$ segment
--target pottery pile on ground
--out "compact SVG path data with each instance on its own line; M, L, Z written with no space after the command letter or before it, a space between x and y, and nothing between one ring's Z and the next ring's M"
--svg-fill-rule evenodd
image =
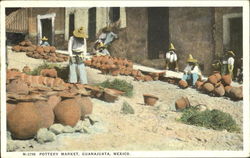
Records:
M149 73L143 73L143 72L139 70L133 69L133 62L124 58L120 58L108 56L95 56L90 60L88 60L84 61L85 65L101 70L103 74L109 74L113 76L121 75L132 76L136 79L134 80L143 81L148 81L159 80L159 77L163 75L163 73L153 73L155 72Z
M29 58L30 57L37 59L42 59L46 60L50 62L63 62L68 60L68 56L58 53L56 53L56 48L53 46L37 46L32 44L29 40L26 40L19 43L19 44L12 47L12 50L16 52L26 52L26 54Z
M7 92L7 126L13 138L18 139L29 139L34 137L40 128L48 128L56 122L65 126L75 127L79 120L83 120L87 116L92 113L93 107L90 97L102 98L106 101L113 102L117 99L117 97L124 93L117 90L107 89L102 90L101 88L89 85L65 83L62 79L55 76L54 77L36 76L28 75L15 69L11 70L7 70L6 88Z

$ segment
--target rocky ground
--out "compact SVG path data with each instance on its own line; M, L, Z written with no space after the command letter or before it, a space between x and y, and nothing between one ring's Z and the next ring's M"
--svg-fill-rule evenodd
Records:
M175 85L160 81L142 82L134 81L132 77L128 76L110 76L101 74L99 70L87 67L88 80L90 84L99 83L107 79L112 79L117 78L125 80L133 84L134 88L134 94L131 98L120 96L118 100L114 103L109 103L96 99L92 99L94 107L93 112L89 117L96 121L93 125L87 126L83 132L67 133L58 134L53 142L41 144L33 140L21 141L8 139L9 145L15 144L17 151L41 151L45 150L49 151L76 150L139 150L243 150L243 136L242 129L240 133L232 133L225 131L218 131L184 124L178 121L182 112L176 112L174 105L175 100L183 96L187 96L192 105L205 104L211 109L218 109L231 114L241 128L243 123L243 101L236 102L224 97L212 97L206 94L203 94L192 88L182 89ZM33 68L42 63L41 60L26 57L25 53L11 53L9 56L9 68L17 68L21 69L26 65ZM144 105L143 96L145 93L154 95L160 97L157 103L154 107ZM124 100L131 105L135 112L134 114L122 114L121 110ZM88 122L87 118L84 122Z

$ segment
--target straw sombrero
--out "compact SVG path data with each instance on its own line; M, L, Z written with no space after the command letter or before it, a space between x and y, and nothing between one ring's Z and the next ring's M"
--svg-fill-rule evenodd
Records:
M190 53L189 56L187 60L187 62L193 63L197 63L198 61L195 59L193 57Z
M173 44L171 43L170 42L169 49L170 50L176 50Z
M85 34L84 29L85 28L81 27L80 28L73 31L73 35L78 38L87 38L89 37Z
M41 40L46 41L48 40L48 37L47 39L44 35L42 39L41 37Z
M234 56L235 56L234 52L232 51L227 51L228 54Z
M109 26L107 26L103 28L102 31L103 32L110 32L111 31L111 27Z

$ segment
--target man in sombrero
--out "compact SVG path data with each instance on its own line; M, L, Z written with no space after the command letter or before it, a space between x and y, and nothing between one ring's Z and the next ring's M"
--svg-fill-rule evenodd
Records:
M178 65L177 60L178 60L176 52L175 52L176 50L173 44L171 43L170 42L169 50L166 54L166 70L178 71Z
M81 27L80 28L73 31L73 36L70 37L68 44L68 50L70 58L69 68L70 72L69 73L69 82L72 83L77 83L86 84L88 83L87 78L87 74L85 68L85 64L84 66L83 60L86 55L87 51L87 45L86 38L88 38L89 37L85 34L84 29L85 28ZM78 80L79 77L79 82Z
M233 51L227 51L223 60L222 59L221 73L222 75L229 74L230 74L233 79L234 62L234 59L235 55Z
M188 81L187 82L192 84L192 86L194 86L196 82L199 78L201 76L201 72L198 66L198 61L195 59L193 57L190 53L189 56L187 60L187 64L188 63L184 70L184 74L182 80Z
M42 39L41 37L41 40L40 45L43 46L50 46L50 44L48 42L48 37L47 39L44 35Z

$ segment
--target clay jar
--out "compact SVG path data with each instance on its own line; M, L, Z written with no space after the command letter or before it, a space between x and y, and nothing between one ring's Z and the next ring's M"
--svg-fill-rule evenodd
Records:
M183 89L188 87L188 83L184 80L180 80L178 84L180 88L184 88Z
M203 86L204 91L208 92L208 93L213 91L214 89L214 88L213 84L212 84L208 82L206 83L204 83Z
M225 90L223 85L221 84L220 84L216 87L215 87L214 91L215 95L220 96L220 97L224 95L225 94Z
M212 75L208 77L208 81L214 85L218 82L216 75Z
M187 97L181 97L181 98L176 100L175 105L176 110L182 110L188 107L190 107L190 103Z
M222 80L224 84L225 85L230 85L232 81L232 79L230 75L224 75L222 76Z
M198 90L200 90L201 89L203 84L205 83L201 81L196 81L195 85Z
M153 95L147 94L143 94L144 100L144 104L147 105L154 106L157 101L159 98Z

